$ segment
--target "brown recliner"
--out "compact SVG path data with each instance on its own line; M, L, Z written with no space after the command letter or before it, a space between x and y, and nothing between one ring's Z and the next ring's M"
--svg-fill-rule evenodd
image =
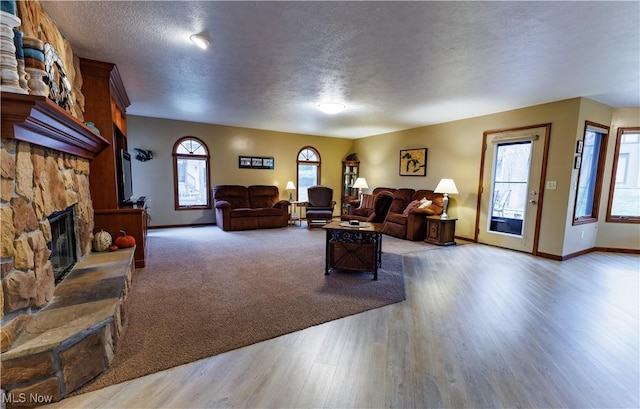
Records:
M333 217L333 213L336 202L333 199L333 189L329 187L320 185L312 186L307 189L308 196L308 200L306 203L306 212L307 226L308 228L321 226L331 221Z
M356 220L364 222L382 223L384 221L393 199L393 192L396 189L390 188L380 187L374 189L371 194L373 195L373 207L362 207L360 201L353 201L349 203L349 213L341 216L341 220L347 221L350 220Z
M391 235L396 237L413 241L424 240L426 236L426 217L428 216L441 214L443 210L443 195L429 190L397 189L394 193L394 197L390 208L386 216L383 227L383 233ZM433 202L428 208L421 209L413 206L407 212L407 207L424 198Z

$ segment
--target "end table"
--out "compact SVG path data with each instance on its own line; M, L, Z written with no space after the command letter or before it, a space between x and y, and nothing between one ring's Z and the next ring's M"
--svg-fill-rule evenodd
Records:
M455 245L456 243L454 239L455 235L455 225L457 218L453 218L441 219L440 216L426 216L427 223L426 230L426 238L424 241L428 243L445 246L450 245Z

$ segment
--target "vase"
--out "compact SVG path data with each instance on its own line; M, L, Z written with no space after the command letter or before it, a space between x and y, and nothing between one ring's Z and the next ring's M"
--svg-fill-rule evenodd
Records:
M15 15L1 9L0 14L0 90L7 92L25 94L28 92L20 87L18 68L18 63L16 57L16 48L14 42L14 33L13 28L21 25L21 20Z
M23 35L22 31L14 28L13 30L14 34L14 45L16 49L17 71L19 79L19 85L27 94L29 89L27 83L27 75L25 69L24 55L23 48Z
M40 40L36 38L25 36L23 39L23 49L25 64L25 71L30 75L27 83L30 95L49 96L49 87L43 80L45 74L46 76L44 58L44 43Z

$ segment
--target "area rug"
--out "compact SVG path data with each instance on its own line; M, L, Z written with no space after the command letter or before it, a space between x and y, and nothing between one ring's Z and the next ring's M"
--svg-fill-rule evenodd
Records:
M115 357L111 368L78 392L86 392L221 353L325 322L404 300L405 294L401 255L385 252L376 282L369 273L332 271L330 275L324 275L325 247L325 230L295 227L225 233L215 226L197 228L154 229L148 232L148 266L136 272L126 305L125 331L116 348Z

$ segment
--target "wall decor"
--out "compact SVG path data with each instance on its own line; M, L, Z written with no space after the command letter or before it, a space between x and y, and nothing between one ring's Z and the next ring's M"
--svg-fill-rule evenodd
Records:
M150 150L146 150L138 148L134 148L134 149L137 153L135 157L136 160L144 162L148 161L152 159L153 159L153 152Z
M239 168L250 169L274 169L274 157L259 157L239 156Z
M399 176L426 176L427 154L427 148L420 148L418 149L412 149L400 150L399 169Z

